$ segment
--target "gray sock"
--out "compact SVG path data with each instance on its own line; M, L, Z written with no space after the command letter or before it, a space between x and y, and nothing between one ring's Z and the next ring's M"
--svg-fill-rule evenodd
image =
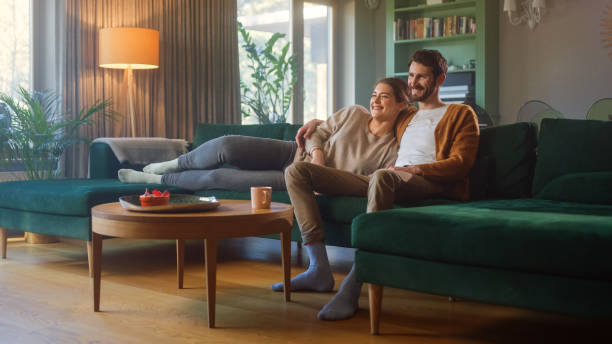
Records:
M359 307L358 302L361 291L362 283L357 282L355 275L355 268L354 264L349 273L342 283L339 290L329 303L324 306L317 316L321 320L342 320L350 318L355 314Z
M130 169L120 169L118 172L118 177L121 182L126 183L142 183L157 184L161 184L161 180L162 176L158 175L141 172Z
M325 246L323 242L305 245L310 261L308 269L291 280L291 291L307 290L314 291L333 291L334 281ZM284 283L281 283L272 284L271 289L277 291L283 291Z

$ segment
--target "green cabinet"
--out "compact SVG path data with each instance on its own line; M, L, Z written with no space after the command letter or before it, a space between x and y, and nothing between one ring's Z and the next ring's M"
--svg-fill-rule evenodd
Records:
M420 49L435 49L440 51L450 64L449 73L467 73L466 77L472 79L476 104L486 109L495 122L499 117L498 91L499 31L499 0L459 0L427 5L427 0L387 0L386 41L386 75L408 78L408 63L413 52ZM475 21L475 33L470 33L472 28Z

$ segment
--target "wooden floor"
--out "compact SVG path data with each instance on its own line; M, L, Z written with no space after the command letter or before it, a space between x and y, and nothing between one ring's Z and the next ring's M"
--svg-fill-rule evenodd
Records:
M453 303L444 297L385 288L380 336L370 336L366 286L360 301L361 309L353 319L337 322L323 322L316 319L316 313L331 297L333 293L292 293L292 303L283 303L282 294L270 290L268 285L281 280L280 243L272 239L249 238L220 241L217 292L217 329L207 329L202 243L196 241L188 242L186 250L185 290L176 290L175 251L174 242L118 239L104 240L101 301L101 313L93 313L92 281L88 276L85 244L64 243L34 245L13 239L8 246L8 259L0 261L0 343L318 343L561 343L612 342L609 321L591 321L460 300ZM353 250L330 247L329 254L336 274L337 286L350 268ZM294 243L292 276L304 270L305 252L298 252Z

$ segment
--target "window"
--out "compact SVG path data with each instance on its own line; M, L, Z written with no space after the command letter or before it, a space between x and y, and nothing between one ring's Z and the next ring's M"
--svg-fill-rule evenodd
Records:
M15 97L17 88L21 86L29 89L31 84L30 41L30 1L18 0L2 0L0 3L0 36L0 66L2 66L2 73L0 73L0 91Z
M291 123L302 123L314 118L325 119L330 115L333 109L332 48L332 7L329 2L317 0L308 1L298 0L238 0L238 21L242 23L249 32L258 46L262 46L273 33L279 32L286 35L283 41L276 44L280 47L291 40L292 45L303 48L302 56L296 55L298 66L298 79L303 79L303 90L302 97L295 97L286 120ZM246 67L246 55L241 46L239 59L241 80L249 80L250 72ZM292 42L292 35L293 29L297 23L303 23L303 35L297 38L300 42ZM292 5L302 6L301 17L292 18ZM250 124L257 123L257 118L251 116L242 119L242 124ZM303 99L303 103L295 105L295 98ZM294 92L298 92L299 82Z
M332 110L333 93L331 71L331 58L332 8L326 5L309 2L305 2L303 8L304 30L304 92L304 107L303 118L304 122L317 118L325 120Z
M0 3L0 34L0 66L2 66L2 72L0 72L0 92L13 97L17 96L17 89L20 86L30 89L31 83L31 60L30 1L18 0L2 0ZM4 161L0 161L0 181L14 178L11 172L8 177L4 172L11 171L20 171L24 167L19 163L14 163L7 165ZM0 117L0 126L6 127L10 124L5 117Z

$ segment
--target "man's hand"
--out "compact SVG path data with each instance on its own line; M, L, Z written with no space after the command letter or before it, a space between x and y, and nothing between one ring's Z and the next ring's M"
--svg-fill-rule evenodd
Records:
M397 166L392 166L394 167L390 167L389 170L398 171L408 172L414 175L423 176L424 173L423 172L419 167L413 166L405 166L401 167Z
M302 126L298 131L295 138L299 148L304 149L305 144L305 140L309 138L311 134L315 131L318 125L323 122L323 120L313 119Z
M316 149L314 149L311 153L311 163L322 166L325 166L325 160L324 155L322 149L318 148Z

